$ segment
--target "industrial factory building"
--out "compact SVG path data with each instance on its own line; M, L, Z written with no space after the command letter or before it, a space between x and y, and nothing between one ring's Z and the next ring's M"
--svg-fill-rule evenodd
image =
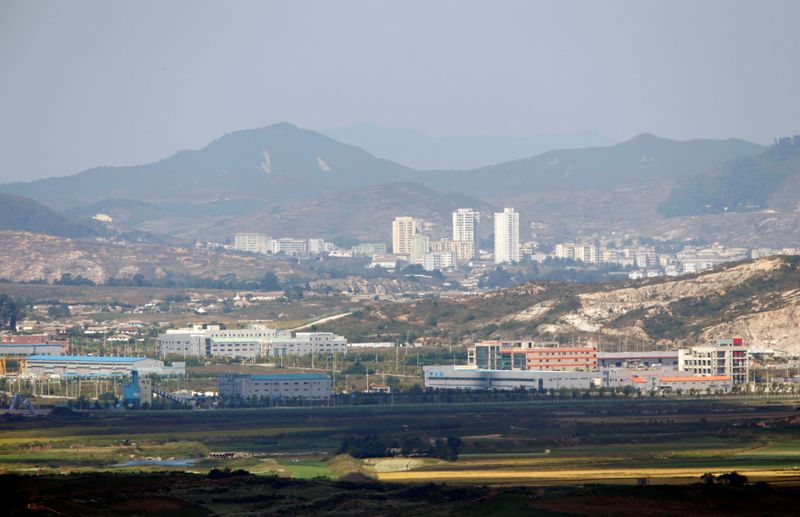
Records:
M273 399L293 399L323 400L329 398L331 393L331 378L321 374L278 374L256 375L227 374L219 377L219 395L224 398L238 398L263 397Z
M475 344L468 352L468 364L476 368L499 370L548 370L571 371L592 371L597 369L597 352L595 346L587 345L563 346L556 342L516 341L484 341Z
M245 329L222 329L218 326L209 326L203 327L198 325L191 328L169 330L159 335L160 354L163 358L168 355L193 356L209 356L252 359L259 357L279 357L288 355L332 353L344 353L347 349L347 339L329 332L296 332L294 336L290 332L273 329L260 325L252 325Z
M162 361L141 357L76 356L57 356L35 355L27 358L27 367L25 373L39 377L98 377L125 376L136 370L143 375L153 374L162 375L185 375L185 363L175 363L170 367L166 367Z
M447 365L423 367L424 384L425 388L444 389L483 390L510 390L522 388L530 390L545 390L566 388L587 390L593 386L597 387L601 386L602 378L600 372L562 371L515 370L493 370Z
M546 390L572 389L587 390L593 387L618 388L632 387L638 391L667 391L730 392L733 385L732 377L724 375L696 375L684 372L651 370L645 371L622 369L606 369L591 372L571 371L501 370L480 369L468 366L446 366L424 366L424 384L425 388L468 390L506 390L521 389L541 391Z
M601 368L658 368L678 370L680 365L680 353L677 349L673 351L629 352L597 352L598 366Z

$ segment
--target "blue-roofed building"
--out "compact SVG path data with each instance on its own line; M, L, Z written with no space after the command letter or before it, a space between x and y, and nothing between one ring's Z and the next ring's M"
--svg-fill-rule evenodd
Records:
M163 361L141 357L87 356L63 355L65 356L32 355L27 358L27 366L26 373L37 376L48 377L54 376L65 377L92 377L125 376L136 370L145 375L150 374L164 374L165 370Z
M292 399L323 400L329 398L331 393L331 379L327 375L312 373L291 373L289 374L269 374L259 375L227 374L219 377L219 395L224 398L233 398L266 397L272 399Z

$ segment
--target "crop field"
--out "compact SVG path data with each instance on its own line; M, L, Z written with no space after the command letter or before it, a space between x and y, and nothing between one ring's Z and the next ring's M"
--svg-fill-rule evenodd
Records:
M412 483L433 481L461 484L511 485L581 485L586 483L633 484L645 479L658 484L695 484L703 473L741 472L753 481L766 481L773 485L800 485L800 413L795 402L696 400L654 401L635 399L618 401L593 400L574 404L492 404L181 411L81 412L35 419L27 418L0 421L0 473L63 474L67 473L183 471L202 475L213 468L243 469L253 474L301 479L340 479L355 474L387 482ZM416 435L428 440L457 436L461 441L459 458L455 461L418 457L353 458L338 451L345 437L368 435L398 439Z

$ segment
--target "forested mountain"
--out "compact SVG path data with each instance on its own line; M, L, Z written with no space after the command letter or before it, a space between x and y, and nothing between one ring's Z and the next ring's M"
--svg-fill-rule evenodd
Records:
M741 158L727 162L711 170L681 178L673 189L670 196L660 207L660 211L667 216L674 216L723 213L728 211L743 212L771 207L770 200L787 180L800 174L800 135L792 138L782 138L758 156ZM796 196L800 191L794 191Z

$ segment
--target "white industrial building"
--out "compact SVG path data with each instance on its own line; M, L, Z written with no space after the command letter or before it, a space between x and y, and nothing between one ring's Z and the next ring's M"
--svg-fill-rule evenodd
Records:
M258 340L280 336L289 336L290 332L277 330L261 324L251 324L245 329L223 329L218 325L195 325L191 327L176 329L169 329L159 335L159 350L162 357L171 354L185 356L203 356L214 355L212 344L213 340Z
M162 357L169 355L191 356L195 357L210 356L252 359L263 356L276 357L297 354L341 353L347 350L347 339L329 332L296 332L293 337L289 331L276 330L262 325L252 325L245 329L221 329L217 326L197 326L190 328L169 330L159 335L159 344Z
M443 389L482 390L512 390L522 388L532 390L545 390L566 388L588 390L593 386L600 387L602 382L602 375L598 372L572 371L503 370L490 370L449 365L423 366L424 385L426 388Z
M104 377L129 375L134 369L143 375L153 374L160 375L185 375L185 363L173 363L173 367L166 367L162 361L143 357L76 356L55 356L35 355L27 358L26 373L39 377Z
M629 386L639 391L686 391L694 390L702 392L712 391L730 392L733 386L732 377L724 375L698 375L669 371L650 370L644 371L624 369L605 369L598 371L528 370L492 370L461 366L443 365L441 366L424 366L424 387L436 389L474 390L506 390L523 389L540 391L545 390L574 389L587 390L593 387L622 388Z

